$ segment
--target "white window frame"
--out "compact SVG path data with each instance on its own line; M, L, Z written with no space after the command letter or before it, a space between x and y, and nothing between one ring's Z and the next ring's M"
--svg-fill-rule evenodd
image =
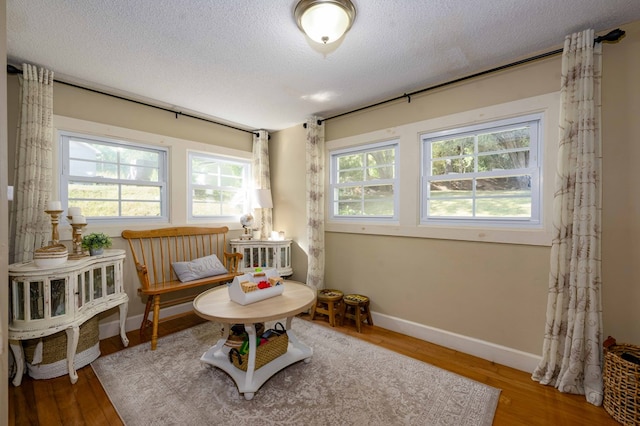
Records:
M518 228L535 227L541 227L541 219L542 203L540 178L542 174L543 160L542 155L543 139L542 135L543 115L539 113L504 119L429 133L421 135L422 162L421 181L421 213L420 224L436 223L454 225L462 225L501 226ZM475 138L477 134L495 131L505 130L526 124L530 124L531 134L529 149L529 166L526 168L484 172L474 171L462 174L432 176L431 171L431 151L432 143L447 138L459 138L467 136L471 136ZM498 177L507 177L515 175L531 175L531 217L483 217L475 216L475 210L476 200L483 198L476 195L475 184L477 178ZM428 215L429 193L430 183L441 180L446 181L458 178L472 179L472 201L473 217L433 216ZM469 156L474 158L474 165L477 165L478 152L477 139L475 139L473 154ZM481 153L486 155L491 153Z
M329 153L335 150L364 145L373 141L381 141L397 138L402 155L399 164L399 215L397 223L382 223L333 220L329 214L329 196L325 201L325 232L441 239L541 246L551 246L553 232L551 223L560 110L560 92L556 91L531 97L485 106L475 109L457 111L448 115L434 116L423 120L325 141L326 164L325 185L329 189L330 169ZM486 223L471 225L459 223L445 223L437 222L421 223L420 180L422 163L421 150L421 135L493 121L528 115L542 113L543 121L541 132L544 142L540 148L544 162L540 178L541 208L540 225L526 227L490 226ZM397 122L402 118L396 115Z
M397 222L399 213L399 163L400 153L399 144L397 139L371 143L355 147L330 151L330 179L328 196L329 200L329 216L332 220L352 222ZM391 184L393 187L393 215L387 216L355 215L346 216L336 214L336 206L335 193L339 188L347 186L353 186L355 183L364 186L373 186L383 184ZM383 149L394 149L394 179L381 179L343 184L338 183L338 159L343 156L377 151Z
M243 197L243 211L246 212L250 211L250 205L249 192L252 185L251 176L252 176L251 161L246 159L234 158L204 152L188 150L187 154L188 162L188 177L188 188L187 199L188 219L193 221L210 220L234 220L238 217L235 215L218 215L194 216L193 211L193 190L197 188L212 189L236 189L234 188L227 188L215 186L194 184L192 177L193 172L192 167L194 157L207 158L226 163L241 165L243 168L243 189L237 192L244 192Z
M60 175L60 197L64 211L70 207L68 189L70 181L77 181L101 183L110 183L120 185L131 185L154 186L160 188L160 215L143 217L135 216L88 216L87 219L95 223L110 224L124 221L132 223L142 222L147 223L165 223L169 221L169 216L167 207L168 199L168 170L169 154L167 148L142 144L137 142L94 135L65 131L58 131ZM70 176L69 139L84 141L91 143L95 143L145 151L151 151L159 154L159 172L158 182L155 182L105 178L101 177ZM119 196L118 201L123 201Z

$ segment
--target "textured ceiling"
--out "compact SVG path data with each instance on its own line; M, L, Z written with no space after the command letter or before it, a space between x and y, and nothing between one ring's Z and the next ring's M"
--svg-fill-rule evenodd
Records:
M358 13L354 25L342 40L327 46L318 45L307 39L298 29L293 17L295 0L7 0L7 46L9 63L20 66L23 61L53 69L57 79L89 86L112 93L149 101L155 104L250 129L280 130L303 122L311 114L327 117L507 63L530 55L560 47L566 34L588 28L601 32L640 19L640 0L353 0Z

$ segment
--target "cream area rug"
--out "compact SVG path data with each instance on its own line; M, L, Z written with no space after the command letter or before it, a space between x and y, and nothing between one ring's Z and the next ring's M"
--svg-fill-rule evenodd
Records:
M491 425L499 397L499 390L313 323L294 318L292 328L300 340L314 349L311 363L298 362L277 373L258 390L252 400L245 400L230 377L221 370L200 362L201 355L220 338L221 324L207 323L161 338L156 351L151 351L149 344L138 345L97 359L92 366L123 422L128 425L311 425Z

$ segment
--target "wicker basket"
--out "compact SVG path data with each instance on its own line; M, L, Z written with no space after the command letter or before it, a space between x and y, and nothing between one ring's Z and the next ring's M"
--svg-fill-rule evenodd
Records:
M65 330L42 338L23 340L23 346L28 374L35 379L47 379L57 377L68 374L67 357L67 336ZM74 361L74 367L78 369L87 365L100 356L99 341L99 327L98 316L94 316L79 327L79 338ZM35 363L34 358L37 347L40 342L42 342L42 355L41 360Z
M286 332L279 335L274 335L268 339L269 341L257 347L255 363L255 370L257 370L268 363L287 352L288 346L288 336ZM232 348L229 353L229 359L235 367L247 372L249 353L241 354L236 348Z
M640 425L640 365L622 358L623 354L628 354L636 358L640 358L640 346L623 344L615 345L605 349L603 374L604 390L604 408L615 420L625 425Z

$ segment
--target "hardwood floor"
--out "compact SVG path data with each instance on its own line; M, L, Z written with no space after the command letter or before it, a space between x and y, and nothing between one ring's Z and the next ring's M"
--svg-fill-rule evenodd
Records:
M400 334L376 327L363 326L363 333L356 333L355 326L346 324L335 328L354 337L376 344L502 390L493 425L618 425L602 407L596 407L586 402L583 396L563 394L550 387L542 386L531 380L530 374ZM20 388L9 384L9 402L8 425L121 425L122 423L91 367L87 366L78 371L79 379L75 385L71 385L68 376L45 380L34 380L25 375ZM205 321L194 315L189 315L160 324L159 335L163 336ZM119 336L100 341L101 354L106 355L123 349ZM141 343L137 330L128 333L131 346ZM327 320L317 319L313 323L329 327ZM308 315L301 315L303 319L309 319Z

